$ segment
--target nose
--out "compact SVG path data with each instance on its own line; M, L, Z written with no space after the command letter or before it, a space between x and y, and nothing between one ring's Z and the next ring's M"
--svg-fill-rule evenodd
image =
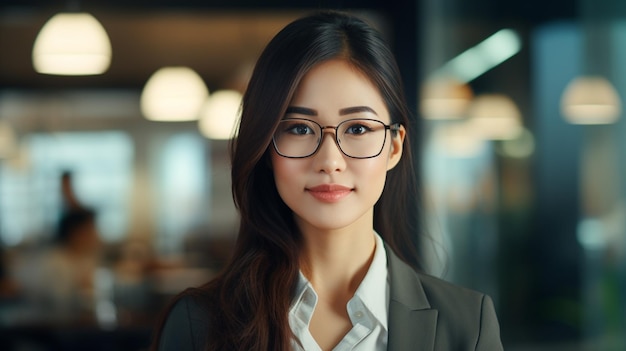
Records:
M322 140L318 150L315 155L313 155L315 169L320 172L328 173L339 172L344 170L346 166L345 156L337 145L334 133L323 133Z

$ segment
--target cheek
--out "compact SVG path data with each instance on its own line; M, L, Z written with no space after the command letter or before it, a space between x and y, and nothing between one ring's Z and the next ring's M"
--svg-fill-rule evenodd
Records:
M282 157L273 152L271 158L271 159L275 182L280 195L284 200L285 191L290 188L296 186L296 184L301 177L295 176L301 171L299 162L294 162L294 160Z
M372 158L359 160L358 167L364 172L368 172L373 176L382 175L386 174L387 168L389 161L390 147L385 147L379 156Z
M354 167L353 171L358 177L362 183L361 186L365 186L382 191L386 179L387 171L387 158L382 155L376 158L359 160L358 167Z

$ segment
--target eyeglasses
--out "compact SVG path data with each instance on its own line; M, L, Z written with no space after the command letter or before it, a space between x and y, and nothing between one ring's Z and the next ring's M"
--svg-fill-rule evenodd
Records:
M291 118L280 121L273 137L273 144L276 151L279 155L289 158L306 158L316 153L320 146L326 129L334 129L336 144L345 156L360 159L372 158L378 156L382 151L386 141L387 130L397 131L400 127L399 123L387 125L378 120L370 119L347 119L336 126L323 126L312 120L300 118Z

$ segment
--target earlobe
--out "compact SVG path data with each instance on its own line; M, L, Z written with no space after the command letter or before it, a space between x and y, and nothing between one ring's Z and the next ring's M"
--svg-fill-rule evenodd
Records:
M397 165L401 158L403 151L403 144L406 133L404 126L400 125L400 127L395 133L395 135L391 134L391 146L389 155L389 159L387 165L387 170L391 170Z

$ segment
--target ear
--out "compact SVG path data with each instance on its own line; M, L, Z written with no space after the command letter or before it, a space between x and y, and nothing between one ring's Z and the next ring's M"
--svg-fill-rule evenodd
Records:
M406 133L404 126L400 125L400 128L395 133L391 133L391 148L389 154L389 158L387 164L387 170L391 170L397 165L401 158L403 151L403 144Z

